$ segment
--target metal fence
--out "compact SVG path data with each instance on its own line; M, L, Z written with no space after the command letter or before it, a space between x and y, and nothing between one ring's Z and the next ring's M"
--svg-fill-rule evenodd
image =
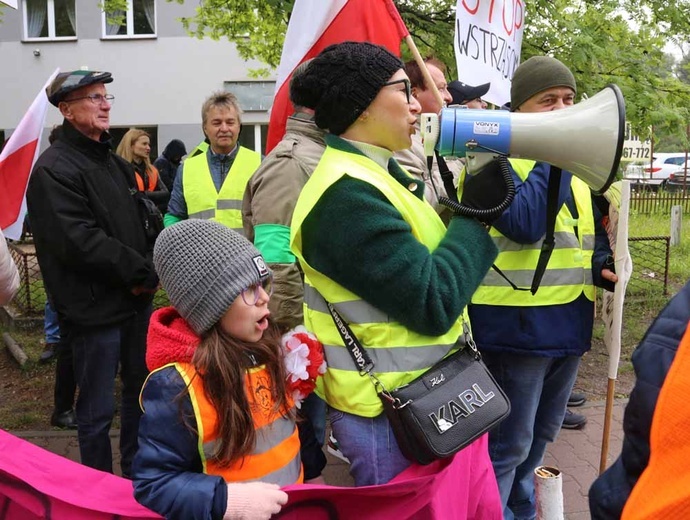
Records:
M34 246L32 242L8 242L8 248L13 259L18 268L20 276L20 287L12 303L25 317L41 317L44 313L44 308L47 298ZM154 296L153 303L154 309L169 305L169 300L164 290L160 289Z
M649 237L629 237L629 249L633 264L633 272L628 284L627 293L632 296L636 295L647 296L654 294L668 295L668 281L670 250L670 236L651 236Z
M12 303L20 310L23 315L31 317L43 315L46 298L41 275L35 251L35 247L30 243L16 243L10 242L8 245L11 255L18 268L21 282L20 287Z

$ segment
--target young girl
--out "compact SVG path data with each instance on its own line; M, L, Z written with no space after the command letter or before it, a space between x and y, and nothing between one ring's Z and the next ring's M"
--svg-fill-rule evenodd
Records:
M214 221L186 220L165 229L156 240L153 262L173 306L157 310L151 318L146 357L151 372L141 393L142 417L139 432L139 447L132 470L136 500L169 519L266 519L278 512L287 501L287 495L280 487L303 481L299 439L293 402L286 392L286 374L278 330L269 319L268 303L271 292L272 276L259 252L241 235Z

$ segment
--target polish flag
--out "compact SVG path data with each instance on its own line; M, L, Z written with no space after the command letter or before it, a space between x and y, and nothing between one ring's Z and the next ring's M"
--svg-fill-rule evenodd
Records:
M26 191L30 174L40 150L40 141L49 102L45 90L58 73L60 69L56 69L39 93L0 153L0 227L7 238L18 240L21 235L26 208Z
M400 57L400 43L409 33L392 0L296 0L291 14L277 75L276 92L271 112L266 149L266 154L281 140L285 132L286 118L292 114L293 108L289 100L289 80L294 69L302 62L316 56L327 46L345 41L366 41L384 46L394 54Z

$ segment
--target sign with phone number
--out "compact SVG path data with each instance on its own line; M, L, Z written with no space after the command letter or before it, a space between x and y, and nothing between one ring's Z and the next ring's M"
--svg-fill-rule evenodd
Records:
M628 141L624 141L621 160L624 161L650 161L651 153L651 141Z

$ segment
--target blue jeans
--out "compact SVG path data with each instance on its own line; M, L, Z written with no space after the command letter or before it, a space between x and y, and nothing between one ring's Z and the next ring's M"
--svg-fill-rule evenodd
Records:
M385 484L409 466L411 462L403 456L398 446L391 427L385 413L373 418L358 416L329 408L329 415L332 431L338 441L340 449L350 462L350 472L355 482L355 486L361 486Z
M301 411L311 422L315 437L319 445L323 447L325 440L326 418L327 406L324 400L321 399L316 393L312 392L302 403Z
M537 357L485 352L483 356L485 363L510 400L511 410L510 415L489 433L489 451L499 487L503 508L504 520L531 520L536 518L534 479L533 470L542 463L547 444L555 440L562 424L570 394L576 378L580 357L574 356L557 358Z
M46 301L44 309L44 324L45 344L56 344L60 342L60 332L57 313L53 308L49 301Z
M66 327L66 339L72 349L75 374L79 388L76 409L80 454L82 464L93 468L112 473L112 453L109 432L115 412L115 381L119 367L122 386L120 415L121 419L120 449L122 475L126 477L130 475L131 463L138 446L137 440L139 421L141 414L138 399L140 391L148 373L145 362L146 338L151 310L150 304L130 318L118 324L95 327Z

